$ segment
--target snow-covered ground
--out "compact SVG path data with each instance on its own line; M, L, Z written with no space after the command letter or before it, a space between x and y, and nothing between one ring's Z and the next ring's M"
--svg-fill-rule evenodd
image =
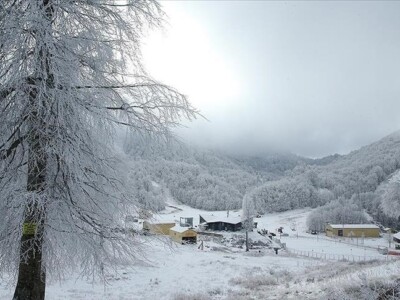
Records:
M83 299L87 300L102 299L118 300L137 299L171 299L175 300L194 299L320 299L332 284L339 284L350 280L357 281L363 276L388 278L398 274L399 261L385 261L374 247L388 244L385 239L364 240L363 246L360 241L351 243L347 240L340 241L320 235L316 236L306 233L305 221L310 209L299 210L265 215L256 219L259 228L274 231L281 226L289 236L282 236L281 241L287 245L288 251L281 251L277 254L271 249L264 248L252 250L248 252L241 248L233 248L211 240L204 241L204 250L198 249L197 245L181 245L156 239L148 240L147 261L140 262L136 265L120 269L118 275L110 276L106 285L72 275L61 282L50 282L47 287L46 300L71 299ZM181 217L194 217L194 226L199 224L199 214L203 214L226 217L228 212L207 212L170 202L170 207L153 218L160 220L177 220ZM0 284L0 299L11 299L13 287L3 280ZM251 240L266 239L255 231L250 233ZM240 216L241 211L230 211L229 216L234 217ZM350 257L361 257L366 260L360 263ZM232 237L232 232L226 237ZM341 261L344 257L347 261ZM235 233L241 235L245 233Z

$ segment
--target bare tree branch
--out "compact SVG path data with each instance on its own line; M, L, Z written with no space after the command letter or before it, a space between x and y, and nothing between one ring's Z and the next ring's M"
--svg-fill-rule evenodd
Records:
M10 88L6 89L0 90L0 101L4 99L14 92L16 90L13 88Z

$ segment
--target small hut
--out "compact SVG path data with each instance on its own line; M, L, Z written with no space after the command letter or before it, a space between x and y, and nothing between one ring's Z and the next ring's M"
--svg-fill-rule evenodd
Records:
M169 229L169 234L172 239L177 242L182 244L189 243L197 243L197 232L193 230L194 229L187 227L175 226Z

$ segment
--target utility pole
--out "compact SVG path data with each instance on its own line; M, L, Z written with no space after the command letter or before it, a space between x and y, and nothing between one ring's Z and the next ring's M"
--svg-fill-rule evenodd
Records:
M250 251L249 250L248 234L248 230L246 227L246 252Z

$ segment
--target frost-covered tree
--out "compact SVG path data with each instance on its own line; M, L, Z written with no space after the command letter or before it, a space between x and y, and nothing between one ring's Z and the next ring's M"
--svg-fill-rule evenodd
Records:
M333 201L312 211L308 216L306 221L308 229L322 232L325 231L326 223L341 224L353 224L366 223L367 219L363 209L360 207L351 199L340 198Z
M248 231L252 231L253 229L253 218L255 214L255 207L253 198L252 198L247 194L243 197L242 206L242 222L243 226L246 231L246 251L250 251L249 250Z
M381 204L382 211L388 216L391 217L396 218L396 219L400 217L400 182L390 182L392 183L388 184L387 188L381 197L382 197Z
M242 204L242 219L244 227L247 230L252 230L253 228L253 219L256 213L255 205L254 203L254 199L247 194L243 197Z
M194 117L196 113L184 96L172 88L152 80L143 70L140 57L140 40L145 29L152 25L159 25L163 14L157 1L131 0L1 0L0 5L0 246L0 270L18 272L14 299L44 299L46 275L68 267L80 266L86 274L104 270L104 266L117 264L133 257L135 252L129 245L135 242L124 237L119 229L123 214L131 209L121 171L122 164L112 160L112 144L116 125L158 134L168 134L170 126L177 125L181 117Z

